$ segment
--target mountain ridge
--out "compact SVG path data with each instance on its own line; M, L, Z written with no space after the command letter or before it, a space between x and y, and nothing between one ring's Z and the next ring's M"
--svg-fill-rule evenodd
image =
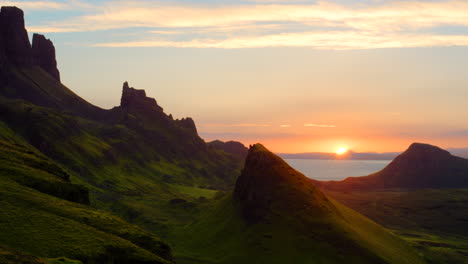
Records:
M399 188L455 188L468 187L468 160L460 157L454 156L447 151L433 145L421 143L412 143L406 151L396 157L393 161L380 171L367 176L357 177L349 177L341 181L313 181L322 188L337 190L353 190Z
M186 223L200 211L204 201L215 195L218 190L227 190L233 186L242 164L241 158L208 146L198 134L195 123L191 118L176 119L166 114L153 98L148 97L144 91L132 88L125 82L122 88L122 104L107 111L91 104L60 83L53 44L41 35L33 35L33 45L30 44L24 24L24 13L16 7L1 7L0 22L0 138L8 144L18 144L25 147L27 152L36 153L47 160L25 167L24 163L35 161L28 153L13 161L3 157L6 151L0 152L0 173L7 175L1 178L0 191L3 203L0 218L0 228L5 236L0 236L0 243L39 257L68 257L90 263L172 263L171 249L161 240L173 226ZM182 201L185 207L178 207L173 201ZM65 177L68 181L59 179L56 175ZM36 221L38 226L32 226L30 221ZM48 172L57 172L55 176Z

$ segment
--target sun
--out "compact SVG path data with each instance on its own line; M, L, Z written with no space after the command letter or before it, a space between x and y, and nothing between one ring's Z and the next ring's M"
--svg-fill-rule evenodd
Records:
M336 150L336 154L339 155L346 154L344 153L348 152L348 148L346 147L340 147Z

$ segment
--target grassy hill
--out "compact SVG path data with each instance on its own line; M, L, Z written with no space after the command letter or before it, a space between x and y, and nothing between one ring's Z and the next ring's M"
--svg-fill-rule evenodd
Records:
M123 263L170 263L172 258L170 248L154 235L136 226L129 224L121 219L103 211L97 210L88 206L88 193L84 187L68 182L68 172L59 165L34 149L17 136L2 123L0 123L0 190L0 202L2 210L0 210L0 244L44 258L55 258L64 256L73 259L81 260L86 263L100 263L113 260Z
M341 181L314 181L317 185L324 189L335 190L375 190L391 188L459 188L468 187L468 159L466 159L452 155L447 151L432 145L419 143L413 143L406 151L396 157L393 161L380 171L367 176L357 177L349 177Z
M207 212L193 223L173 233L172 237L177 263L357 263L425 263L406 242L396 237L374 222L354 211L330 199L314 186L312 182L262 146L258 144L250 148L244 170L239 178L234 192L217 202L213 210Z
M245 167L241 172L247 149L240 143L215 141L207 144L198 135L194 121L190 118L174 119L142 90L135 89L124 83L120 105L108 110L93 106L59 82L59 76L50 75L58 69L38 66L31 50L21 10L12 7L2 8L0 36L0 263L172 263L172 251L178 263L425 263L409 245L372 221L326 196L309 180L260 145L251 147ZM48 41L48 51L55 48ZM167 240L173 251L160 238Z
M86 186L90 191L90 201L93 206L114 212L128 220L142 225L163 235L167 226L185 219L191 214L180 212L174 213L170 205L170 199L181 198L193 203L204 194L194 197L193 192L199 190L203 193L212 193L216 190L226 190L232 187L243 162L241 158L214 147L206 145L193 129L188 119L175 120L157 108L117 107L93 118L89 118L79 114L74 110L66 111L55 108L40 106L24 100L0 96L0 117L6 126L45 155L67 168L72 182ZM37 68L15 72L15 76L31 75L27 79L33 79L35 88L51 93L65 87L46 76L38 78L47 73Z
M87 102L61 83L58 76L52 76L48 70L37 64L36 53L32 51L24 25L23 12L15 6L1 9L0 48L0 189L2 208L0 215L0 243L20 251L46 258L64 256L90 263L164 263L171 260L170 249L154 233L164 236L172 227L192 221L200 212L209 199L217 195L217 191L231 189L243 163L242 158L215 147L209 146L198 136L194 122L191 118L176 119L166 114L153 98L147 97L145 91L132 88L126 82L123 87L121 105L109 110L102 109ZM134 226L121 219L101 210L111 212L140 227ZM54 50L53 44L48 42L48 50ZM55 55L51 54L49 61L55 61Z
M464 264L468 263L468 232L466 225L468 218L468 189L387 189L385 190L365 190L346 192L325 190L326 194L349 207L359 212L389 229L396 234L410 243L425 256L429 263L443 263Z

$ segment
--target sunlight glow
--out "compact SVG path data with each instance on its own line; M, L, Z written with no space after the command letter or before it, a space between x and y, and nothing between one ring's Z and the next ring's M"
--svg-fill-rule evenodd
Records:
M336 152L337 155L341 155L346 153L347 151L348 153L348 149L345 147L341 147L337 149Z

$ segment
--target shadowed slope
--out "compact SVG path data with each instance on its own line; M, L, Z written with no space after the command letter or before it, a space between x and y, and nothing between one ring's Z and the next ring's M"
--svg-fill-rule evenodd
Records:
M306 177L292 168L280 158L270 152L259 143L250 148L243 172L238 179L234 193L221 200L214 210L205 214L202 218L173 236L177 263L349 263L423 263L408 245L383 229L378 225L354 211L328 198Z
M452 155L447 151L432 145L419 143L413 143L406 151L398 156L388 165L380 171L368 176L360 177L349 177L342 181L330 181L326 182L316 181L319 186L327 189L342 190L400 188L455 188L468 187L468 160L463 158L457 157Z
M302 214L319 216L329 214L336 214L336 209L326 196L315 187L308 179L285 163L281 158L275 155L259 144L250 147L244 168L236 183L236 187L233 195L235 200L238 201L244 215L248 221L258 221L277 211L288 211L295 214Z
M218 149L230 154L243 160L246 158L248 150L242 143L236 141L232 141L224 142L217 140L213 140L215 141L208 142L207 145L213 148Z
M88 192L84 187L69 182L68 172L56 163L37 151L0 122L0 244L41 257L52 258L65 256L74 259L78 259L86 263L154 263L170 263L172 258L170 248L156 236L144 230L108 213L94 209L87 205L89 201ZM0 245L0 263L4 263L2 258L9 259L22 256L14 252L2 254L2 248ZM8 263L23 263L19 259Z

